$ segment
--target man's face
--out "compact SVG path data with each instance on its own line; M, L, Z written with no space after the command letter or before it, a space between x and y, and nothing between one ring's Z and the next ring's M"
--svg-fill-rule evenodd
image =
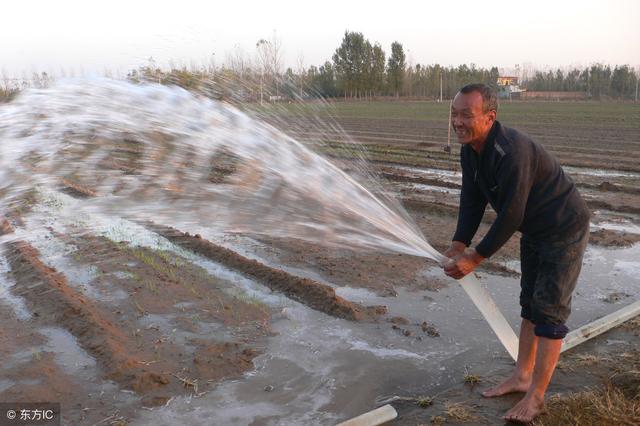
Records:
M453 100L451 112L451 123L457 137L458 142L462 144L482 145L486 138L496 118L496 112L492 110L483 113L483 100L481 94L477 92L472 92L466 94L458 93Z

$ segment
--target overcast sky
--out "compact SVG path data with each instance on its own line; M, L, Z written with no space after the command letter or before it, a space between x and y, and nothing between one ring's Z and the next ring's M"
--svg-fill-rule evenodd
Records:
M283 46L285 65L295 68L302 57L305 66L318 65L331 58L346 30L362 32L371 42L379 42L388 54L395 39L403 44L408 59L413 63L455 65L462 63L513 68L515 64L530 63L539 68L573 65L588 65L597 61L612 64L640 65L640 0L528 1L376 1L321 0L309 1L199 1L185 0L163 1L26 0L6 1L2 3L0 31L0 71L13 76L27 75L34 71L48 71L58 75L61 69L89 72L102 72L105 68L124 71L144 64L152 56L160 66L167 67L170 60L177 64L200 64L214 62L218 67L237 46L253 57L258 39L272 37L274 29Z

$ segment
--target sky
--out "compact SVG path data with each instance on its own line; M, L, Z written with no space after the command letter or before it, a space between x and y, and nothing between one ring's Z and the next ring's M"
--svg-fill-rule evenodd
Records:
M392 41L402 42L409 63L456 65L464 63L513 69L517 63L544 69L549 67L586 66L595 62L610 64L628 64L640 70L640 0L471 1L394 1L302 0L224 1L164 0L146 1L4 0L2 6L2 23L0 27L0 74L17 77L43 71L58 75L63 70L68 73L103 73L105 69L123 72L147 64L150 56L160 66L201 64L221 66L231 53L239 50L255 59L257 40L276 37L281 41L285 65L297 69L301 63L305 66L320 65L331 58L346 30L360 32L373 43L378 41L388 55Z

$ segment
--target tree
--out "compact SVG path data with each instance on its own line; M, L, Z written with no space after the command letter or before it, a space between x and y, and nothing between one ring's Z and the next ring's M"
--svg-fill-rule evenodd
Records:
M389 84L389 89L394 93L396 97L399 97L399 92L402 86L405 72L405 56L402 45L396 41L391 44L391 55L388 61L387 69Z
M612 91L610 95L620 98L630 97L635 91L635 75L628 65L624 65L622 66L616 66L611 77L611 87Z
M318 82L316 86L320 93L324 97L333 97L338 95L335 78L334 70L330 61L326 61L324 65L320 66L318 70Z
M233 52L226 52L226 67L232 71L240 78L248 78L251 73L252 64L251 63L251 59L249 57L239 45L235 45ZM215 67L213 67L213 71L215 74Z
M352 32L346 31L341 44L336 50L332 58L334 63L336 76L339 78L346 98L348 93L351 97L359 95L363 87L363 78L365 71L365 41L362 33Z
M611 70L609 66L604 66L598 63L591 66L589 70L589 79L588 83L591 96L596 99L599 99L604 96L608 96L610 94Z
M383 89L385 77L385 53L379 43L376 42L373 46L372 50L371 65L371 88L374 94L378 96Z
M372 66L373 60L373 51L371 43L367 40L365 40L362 47L362 71L360 79L359 77L358 91L366 97L370 96L373 84L373 70Z
M260 98L262 103L264 87L271 88L277 97L279 93L279 86L278 81L282 73L283 54L281 41L277 38L275 30L271 40L261 39L256 43L257 55L257 61L261 69L260 88Z
M499 75L500 77L498 68L494 66L490 69L488 79L490 80L486 83L494 89L497 89L497 82Z
M297 60L297 76L296 80L298 88L298 95L301 101L304 95L303 93L306 77L307 79L306 72L304 65L304 54L300 53Z

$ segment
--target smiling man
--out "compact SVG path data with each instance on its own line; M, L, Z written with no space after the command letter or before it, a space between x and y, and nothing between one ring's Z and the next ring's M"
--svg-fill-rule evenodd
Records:
M484 392L484 397L494 397L514 392L525 392L523 399L505 414L505 420L528 423L544 410L544 396L558 360L563 339L568 331L565 323L570 313L571 299L580 271L589 233L589 211L571 179L565 175L557 160L541 146L522 133L501 125L497 120L497 100L494 90L483 84L471 84L462 88L452 102L451 123L461 146L462 186L457 227L451 246L444 254L451 259L444 267L445 274L458 279L473 271L483 260L490 257L502 247L516 231L521 231L520 250L522 274L520 300L522 321L520 331L518 359L513 374L497 386ZM487 204L491 205L498 215L487 233L474 248L468 248L479 226Z

